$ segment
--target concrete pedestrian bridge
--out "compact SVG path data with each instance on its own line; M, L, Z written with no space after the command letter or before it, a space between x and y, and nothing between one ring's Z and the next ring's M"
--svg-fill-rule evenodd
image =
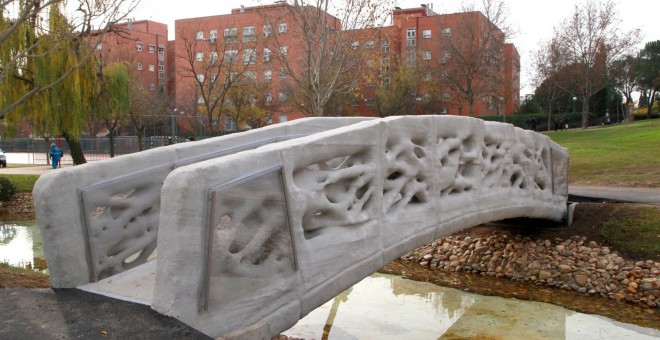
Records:
M404 116L379 119L357 118L310 118L202 141L183 143L51 172L39 177L33 195L52 287L82 289L150 305L155 311L175 317L213 337L249 330L255 334L275 335L289 328L309 312L406 252L446 235L489 221L520 217L562 220L567 214L568 151L543 135L500 123L455 116Z

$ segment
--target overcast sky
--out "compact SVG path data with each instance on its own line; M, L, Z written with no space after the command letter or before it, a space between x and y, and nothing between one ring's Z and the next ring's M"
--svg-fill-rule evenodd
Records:
M510 10L509 24L518 32L511 40L516 46L521 56L521 95L534 91L529 82L531 53L537 49L540 41L546 41L552 36L553 28L572 13L577 0L552 0L548 1L530 0L506 0ZM237 8L241 5L250 6L273 3L273 1L251 0L234 1L220 0L186 0L182 1L162 0L141 0L140 6L132 16L135 20L147 19L168 24L170 39L174 39L174 20L180 19L214 15L229 14L232 8ZM660 11L660 0L618 0L617 8L622 18L622 28L627 31L633 28L640 28L642 32L642 42L660 40L660 21L657 16ZM459 11L461 1L456 0L434 1L397 0L397 5L403 8L419 7L423 3L432 4L435 12L441 14Z

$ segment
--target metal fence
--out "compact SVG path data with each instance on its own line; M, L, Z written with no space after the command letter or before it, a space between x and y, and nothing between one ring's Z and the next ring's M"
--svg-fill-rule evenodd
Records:
M0 139L0 148L5 152L30 153L34 164L47 164L49 156L50 144L55 142L65 154L61 161L61 165L72 165L72 160L70 156L70 148L66 140L62 138L57 138L46 141L45 139L19 138L11 139ZM85 158L88 162L110 158L110 139L107 137L87 137L80 140ZM119 136L114 138L114 147L115 155L122 155L137 152L140 150L137 136ZM166 145L170 136L153 136L142 139L143 150L150 149ZM179 137L175 142L185 142L184 138Z

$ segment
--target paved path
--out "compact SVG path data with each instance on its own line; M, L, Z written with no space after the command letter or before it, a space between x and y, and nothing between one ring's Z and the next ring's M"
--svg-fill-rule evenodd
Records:
M569 185L569 194L582 197L608 199L614 201L653 204L657 205L660 204L660 189L654 188L641 188L619 187L584 186L579 186Z

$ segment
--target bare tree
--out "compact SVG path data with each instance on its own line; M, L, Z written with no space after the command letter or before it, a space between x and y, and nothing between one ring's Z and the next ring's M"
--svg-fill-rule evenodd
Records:
M446 80L453 90L469 107L469 116L475 116L475 105L477 101L482 99L499 101L505 94L503 64L504 66L504 46L506 38L513 33L507 24L508 10L504 2L496 0L483 0L479 11L472 5L468 5L463 8L462 13L452 15L456 17L455 26L445 28L441 36L441 46L443 53L440 62L446 71Z
M72 1L58 0L1 0L0 5L0 90L3 94L0 103L0 118L4 118L7 113L15 109L35 95L48 90L59 84L90 59L94 53L94 47L79 42L94 36L102 35L111 29L113 24L126 17L138 4L140 0L99 0L95 1L83 0ZM60 52L61 48L67 46L78 49L76 53L80 56L77 60L68 64L66 69L55 77L49 77L45 83L43 77L36 77L38 71L31 67L38 61ZM54 26L49 24L49 14L54 6L70 14L67 25ZM58 31L54 32L52 27L57 27Z
M545 95L543 99L547 102L548 115L547 122L547 131L551 130L553 123L552 114L553 102L559 98L561 94L567 91L565 87L566 80L561 78L561 67L559 50L553 40L549 42L542 44L533 56L534 70L533 82L536 88L541 90L537 92Z
M243 34L240 39L236 28L227 28L222 38L212 37L206 40L200 39L197 33L202 30L184 26L177 33L177 48L176 57L182 60L182 66L177 72L186 80L193 83L200 112L206 114L209 122L214 122L218 121L226 108L228 94L231 88L239 83L239 80L248 77L256 79L256 73L253 66L257 59L257 50L260 45L260 41L257 37L256 32L252 35ZM217 124L211 124L211 131L214 131Z
M363 60L366 48L357 42L364 40L365 28L373 28L368 32L376 32L378 27L382 27L388 17L388 12L393 6L393 0L378 1L374 0L344 0L340 1L320 0L292 0L278 11L263 11L265 21L274 27L278 27L278 33L283 33L278 24L286 22L285 33L296 38L287 38L289 46L285 45L281 34L274 34L268 42L283 70L288 74L291 81L296 87L296 100L301 102L300 108L309 116L326 116L330 100L343 96L336 95L349 93L353 87L351 82L341 79L353 73Z
M614 61L620 59L631 51L639 40L639 30L624 31L621 29L619 16L614 2L609 0L588 0L582 4L576 4L572 15L564 20L555 30L553 40L557 45L564 67L571 72L570 78L573 86L581 99L582 105L582 128L587 128L588 124L590 98L607 85L607 72Z

